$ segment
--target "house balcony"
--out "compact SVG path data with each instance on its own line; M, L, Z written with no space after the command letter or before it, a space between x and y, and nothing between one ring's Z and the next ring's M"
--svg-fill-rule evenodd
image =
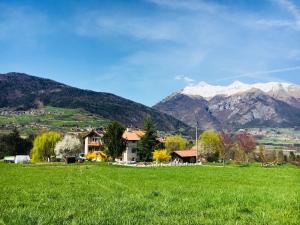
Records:
M90 141L92 142L88 142L88 146L95 147L100 147L101 145L102 144L98 141Z

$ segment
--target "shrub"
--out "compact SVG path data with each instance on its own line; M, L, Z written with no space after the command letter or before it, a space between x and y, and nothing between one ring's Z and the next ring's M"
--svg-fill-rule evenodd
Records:
M94 160L103 161L110 161L112 159L108 154L103 151L93 151L95 152L90 152L85 156L86 158L86 160L90 161Z
M169 150L163 149L159 150L155 150L152 154L153 156L153 160L155 160L157 162L166 162L170 161L171 157L168 151Z

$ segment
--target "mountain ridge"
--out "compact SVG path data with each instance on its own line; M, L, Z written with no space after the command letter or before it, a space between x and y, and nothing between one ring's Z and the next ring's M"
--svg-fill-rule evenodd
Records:
M195 85L189 85L180 91L182 94L191 95L201 96L205 98L209 99L215 96L220 95L230 96L232 95L249 91L252 89L257 89L274 96L280 92L286 93L288 95L298 98L300 98L300 86L292 83L281 82L277 82L257 83L249 84L238 81L234 81L232 84L221 86L223 85L211 85L205 82L201 82Z
M300 127L300 86L294 84L274 82L270 82L265 84L261 83L257 83L251 85L240 82L235 82L227 86L214 86L200 81L200 84L188 86L180 91L174 93L152 107L158 110L174 116L191 126L195 126L197 122L201 129L236 129L250 127Z
M179 129L189 130L189 126L175 118L139 103L126 99L110 93L79 89L50 79L33 76L23 73L11 72L4 74L0 74L0 108L7 107L18 109L24 109L37 108L44 105L49 106L65 108L81 108L89 112L110 120L116 120L128 126L133 125L141 128L144 118L151 117L158 129L168 131L176 131Z

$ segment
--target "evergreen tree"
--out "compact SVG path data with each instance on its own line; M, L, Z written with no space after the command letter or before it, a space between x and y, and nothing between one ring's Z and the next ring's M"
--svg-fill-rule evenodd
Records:
M19 133L17 129L14 129L11 134L4 135L0 137L0 158L2 158L5 156L24 155L25 155L29 154L30 150L32 147L32 138L31 136L25 139L22 138Z
M289 155L289 161L292 162L296 160L296 157L293 151L291 151Z
M139 142L138 147L138 154L141 160L147 161L151 161L152 157L152 153L156 147L159 143L159 142L157 139L155 129L152 121L150 118L146 118L144 122L144 126L145 134L141 139Z
M114 159L120 156L125 149L126 147L126 140L122 137L125 130L125 127L118 122L117 121L113 121L113 122L109 124L103 138L104 144L107 146L109 155Z

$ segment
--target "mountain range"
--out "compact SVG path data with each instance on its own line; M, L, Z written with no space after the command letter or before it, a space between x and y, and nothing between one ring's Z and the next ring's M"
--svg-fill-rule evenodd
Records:
M179 130L188 132L197 124L200 129L237 129L251 127L300 127L300 86L295 84L276 82L249 84L236 81L227 86L216 86L201 82L195 85L190 85L179 91L174 93L152 107L148 107L142 104L109 93L86 90L73 87L51 80L21 73L8 73L4 74L0 74L0 108L7 108L15 110L24 110L40 108L47 106L72 109L82 109L87 112L96 115L100 118L111 120L116 120L128 126L142 127L143 121L146 117L151 117L158 129L163 131L174 132Z
M160 102L153 106L153 108L177 118L191 126L197 125L202 129L207 129L211 128L218 129L236 129L250 127L300 127L300 86L288 83L277 82L246 84L239 81L236 81L227 86L216 86L201 82L195 85L190 85L179 91L169 96Z
M25 110L39 108L46 106L74 109L82 109L88 112L109 120L116 120L128 126L142 127L144 119L147 117L151 117L157 129L165 131L189 130L189 126L169 115L152 108L118 96L108 93L85 90L73 87L51 80L29 75L22 73L7 73L5 74L0 74L0 108L7 108L15 110Z

